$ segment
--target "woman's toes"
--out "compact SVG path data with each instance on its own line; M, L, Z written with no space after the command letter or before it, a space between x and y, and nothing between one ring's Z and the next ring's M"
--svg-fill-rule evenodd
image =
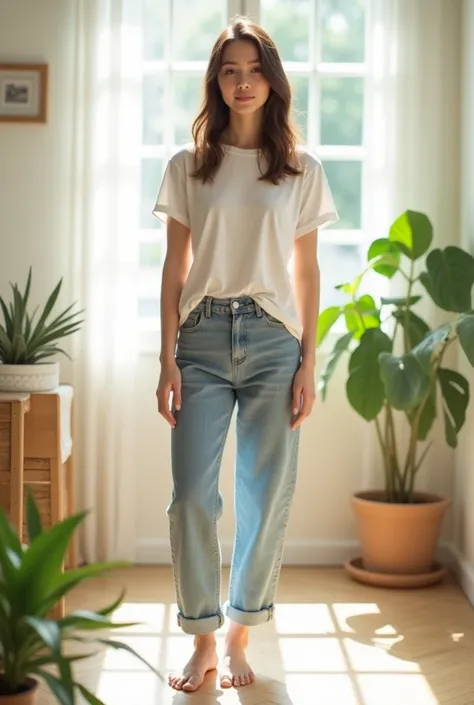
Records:
M194 691L199 687L201 683L199 678L196 676L191 676L183 685L183 690L190 692Z
M233 681L232 677L226 674L221 677L221 686L225 688L229 688L233 686Z

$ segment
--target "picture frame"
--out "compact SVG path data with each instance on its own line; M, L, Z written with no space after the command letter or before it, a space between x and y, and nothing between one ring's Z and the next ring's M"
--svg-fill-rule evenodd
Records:
M48 69L48 65L43 63L0 63L0 122L46 123L47 117Z

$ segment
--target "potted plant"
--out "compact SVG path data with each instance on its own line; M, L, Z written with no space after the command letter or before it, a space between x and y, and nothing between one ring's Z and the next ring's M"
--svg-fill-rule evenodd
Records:
M472 307L472 289L474 282L474 257L458 247L432 248L433 230L431 222L425 214L408 210L391 225L388 237L374 240L368 249L366 268L351 282L336 287L347 296L347 302L340 306L332 306L321 312L318 323L317 346L321 344L337 321L344 321L345 332L336 341L320 377L319 388L323 401L327 395L328 383L339 361L347 355L348 367L345 391L350 406L366 421L374 424L380 450L380 465L384 478L383 489L358 491L353 497L357 530L361 545L361 558L345 565L353 576L363 581L395 586L421 585L436 582L443 575L443 566L436 564L434 558L443 518L449 502L446 498L416 490L417 475L430 447L433 425L438 414L443 415L446 443L456 448L458 434L464 424L469 400L469 383L459 372L446 366L445 359L449 347L459 343L470 363L474 367L474 313ZM389 278L397 276L404 285L403 296L379 299L362 288L369 273ZM447 322L433 330L416 310L423 298L428 297L446 316ZM400 421L406 432L400 434Z
M51 390L59 385L59 362L43 361L59 352L69 357L67 353L56 345L59 340L74 333L79 330L83 321L78 319L82 312L70 313L74 303L52 320L48 321L58 298L62 285L62 278L48 298L43 310L37 321L34 321L38 308L30 315L27 309L31 285L32 271L30 267L25 290L23 295L16 284L10 284L13 292L13 297L8 306L0 296L0 305L3 316L3 324L0 318L0 391L17 392L42 392Z
M105 705L84 686L74 680L72 665L75 661L90 657L90 653L69 656L63 649L68 641L100 644L110 648L126 650L142 660L128 645L106 638L88 638L86 634L95 630L105 631L135 625L112 623L111 616L123 601L124 593L112 604L98 611L78 610L68 614L62 619L54 620L47 617L56 603L81 583L118 567L128 567L128 563L119 562L87 565L64 573L62 568L67 549L73 535L87 513L79 513L56 524L47 531L43 531L39 513L31 493L28 494L26 512L29 546L22 546L20 538L7 520L3 511L0 511L0 705L31 705L35 704L38 679L46 683L57 701L62 705L75 705L77 692L91 705ZM145 660L149 668L159 675Z

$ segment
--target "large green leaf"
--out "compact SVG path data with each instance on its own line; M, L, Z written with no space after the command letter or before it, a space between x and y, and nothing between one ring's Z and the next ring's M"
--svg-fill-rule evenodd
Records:
M425 373L416 357L411 352L401 356L396 356L390 353L381 353L380 358L380 371L388 401L395 409L408 411L418 405L430 389L430 377Z
M427 216L422 213L410 210L408 210L391 225L389 236L390 241L397 243L405 255L412 260L416 260L424 255L428 250L431 244L433 236L433 230L432 225Z
M45 346L40 352L29 357L29 364L36 364L40 361L48 358L59 353L63 354L65 356L71 360L71 356L63 349L58 347L50 346Z
M430 329L426 322L410 310L403 310L397 309L392 312L393 317L398 321L407 332L410 348L414 347L422 341L430 330Z
M392 278L398 271L400 264L400 249L397 243L392 242L386 238L380 238L373 241L369 248L367 256L370 267L376 272L388 278Z
M18 575L18 570L21 559L22 549L20 541L10 522L7 519L3 509L0 509L0 571L4 574L7 587L16 590Z
M338 306L332 306L321 312L318 319L316 345L319 347L329 332L340 316L342 312L341 308Z
M355 296L362 280L365 272L358 275L350 282L349 282L335 286L336 290L342 291L348 294L352 297Z
M30 545L42 532L42 526L40 514L32 493L30 488L28 489L27 496L27 503L26 514L28 534Z
M431 364L433 354L437 347L445 342L449 338L452 328L450 324L445 324L432 331L419 343L411 351L425 372L428 372Z
M25 307L22 295L21 295L17 286L12 284L14 305L13 328L14 335L17 335L21 333L23 326L23 322L25 311Z
M121 605L124 599L126 594L126 590L124 588L121 593L117 599L106 607L96 610L97 614L104 616L108 616L115 612L117 608Z
M464 352L470 364L474 367L474 314L471 313L460 320L457 325L457 330L459 337L459 341Z
M380 376L379 355L383 352L389 352L392 348L392 343L390 339L384 332L377 328L366 330L361 339L359 345L352 353L349 364L349 375L346 385L346 390L349 402L356 412L368 421L373 420L381 410L385 399L384 385Z
M105 705L102 701L98 699L95 695L88 690L81 684L76 684L78 689L89 705Z
M45 670L40 668L38 668L35 672L42 678L50 689L52 693L57 699L61 705L74 705L74 698L68 691L67 687L63 684L59 678Z
M87 512L81 512L54 525L50 530L39 535L24 554L19 578L19 597L21 596L25 610L35 613L46 597L50 593L55 581L62 572L63 563L73 535L79 525L87 514Z
M25 361L26 345L23 335L19 333L14 333L12 340L12 344L11 351L12 361L11 359L12 364L24 364Z
M322 400L325 401L327 394L328 383L334 371L341 356L348 348L353 338L353 332L347 333L337 340L332 351L328 357L326 364L320 376L318 387L318 391L321 391Z
M162 681L163 678L159 671L153 667L150 663L139 654L131 647L125 643L109 639L94 639L93 641L104 645L109 648L124 651L131 654L139 660L158 676Z
M116 561L86 565L77 569L69 570L56 576L50 587L46 600L43 604L43 609L47 611L58 602L61 598L86 579L94 577L98 577L112 570L130 567L130 563L123 561ZM100 614L106 614L103 610Z
M354 337L360 338L367 329L376 328L380 328L380 313L372 296L366 294L362 296L354 302L350 302L344 306L344 314L347 328L349 332L352 332Z
M11 359L11 340L8 336L4 328L0 324L0 352L2 361L6 363Z
M68 614L67 616L58 621L58 626L62 629L69 629L72 627L76 630L97 630L127 628L137 626L137 623L114 623L106 616L93 612L85 610L78 610Z
M38 323L33 334L33 339L36 335L40 335L44 327L45 323L51 312L56 302L60 292L62 285L62 277L59 282L47 300L42 313L38 321Z
M51 650L54 657L58 658L60 654L61 642L61 637L60 628L57 622L53 620L41 619L34 616L26 616L24 620L37 634L47 647Z
M447 443L453 448L457 446L457 435L465 422L467 409L469 402L469 383L462 375L455 371L445 368L441 368L438 373L443 399L445 426L445 432Z
M28 667L35 669L35 673L37 669L46 665L56 665L56 660L50 655L41 657L33 658L28 661ZM64 660L70 663L74 663L80 661L88 659L95 656L101 652L97 651L84 654L78 654L71 656L61 656Z
M408 303L408 306L412 306L420 301L422 297L419 295L410 296L408 301L406 297L381 297L381 305L394 305L400 307L400 306L405 307Z
M455 246L448 246L444 250L436 249L429 254L426 260L427 271L420 274L420 280L427 291L437 306L447 311L462 313L471 311L472 305L472 287L474 283L474 258L467 252Z
M417 436L418 440L425 440L427 437L432 427L437 415L437 389L436 384L432 384L431 392L424 402L418 426L418 431ZM416 417L419 411L419 406L417 406L413 409L408 411L407 413L410 423L413 423L414 418Z
M10 340L13 335L13 322L9 311L7 306L0 296L0 306L2 309L5 325L5 332Z

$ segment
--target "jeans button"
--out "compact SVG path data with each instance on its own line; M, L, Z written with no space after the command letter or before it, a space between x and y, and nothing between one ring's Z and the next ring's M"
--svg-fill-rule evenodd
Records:
M237 310L239 307L239 302L237 301L233 301L232 304L232 308L233 306L234 310Z

